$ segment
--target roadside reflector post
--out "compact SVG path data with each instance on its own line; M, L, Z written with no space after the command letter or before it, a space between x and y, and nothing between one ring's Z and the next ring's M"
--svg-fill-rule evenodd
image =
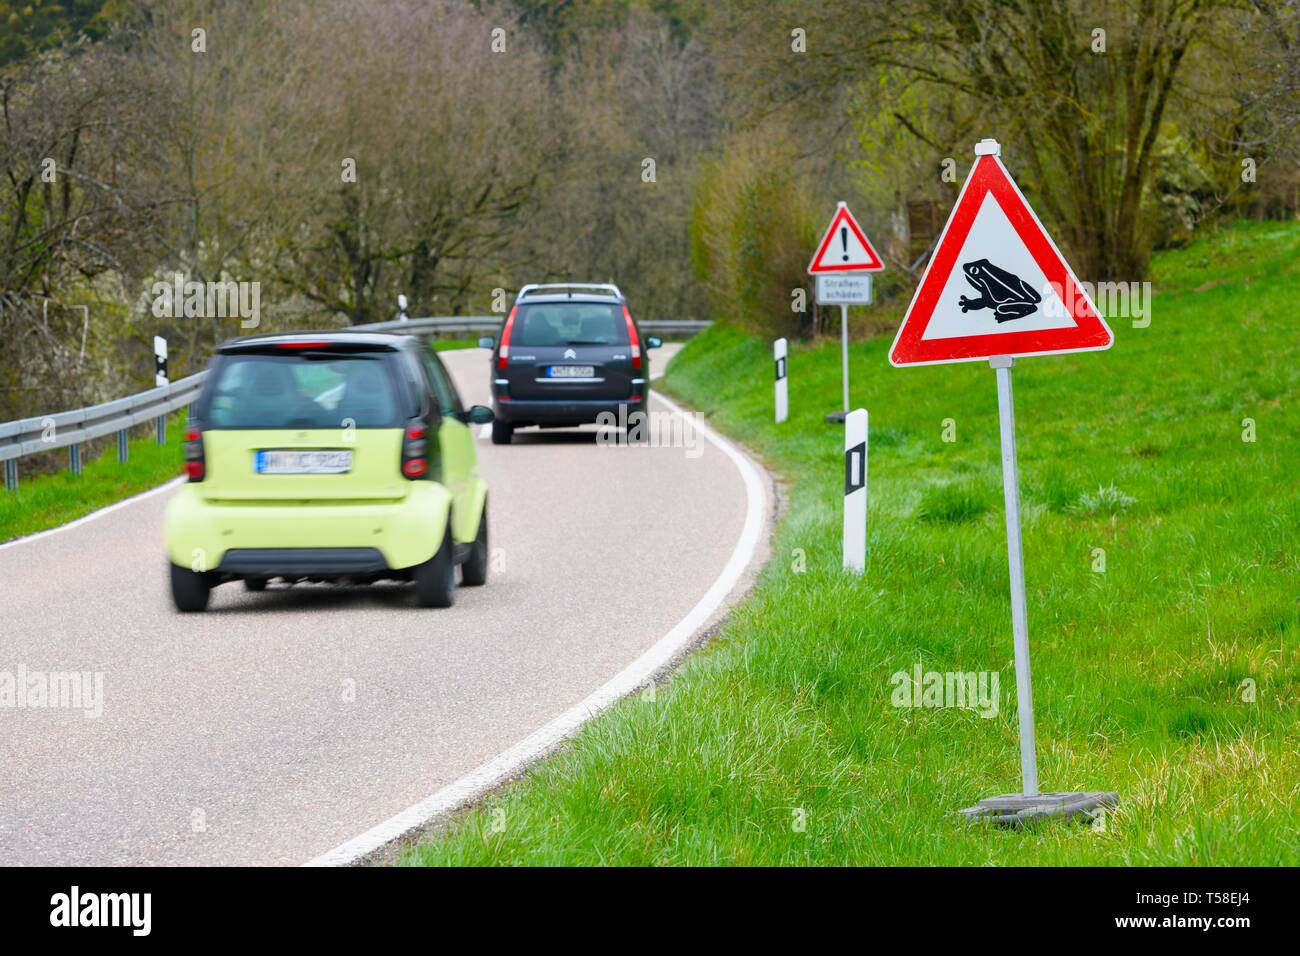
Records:
M786 421L788 417L788 386L787 375L788 341L784 338L779 338L774 343L773 349L775 364L775 423L781 423Z
M155 335L154 340L155 366L155 387L161 387L169 384L167 339ZM156 417L156 441L158 445L164 445L166 440L166 417L165 413Z
M843 527L843 567L860 575L865 570L865 559L868 483L868 412L864 409L856 409L846 415L844 444L845 454Z
M1027 627L1027 609L1024 579L1013 396L1011 374L1014 359L1010 357L993 357L988 362L996 371L999 413L1005 512L1019 725L1022 788L1025 796L1039 795L1036 758L1031 676Z

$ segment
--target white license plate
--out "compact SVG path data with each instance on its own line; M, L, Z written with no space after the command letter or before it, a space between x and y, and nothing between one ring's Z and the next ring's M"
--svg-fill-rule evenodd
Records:
M549 377L554 378L587 378L594 377L594 366L551 366L549 369Z
M350 472L352 465L352 452L348 450L315 450L305 451L283 450L258 450L254 457L254 469L257 474L338 474Z

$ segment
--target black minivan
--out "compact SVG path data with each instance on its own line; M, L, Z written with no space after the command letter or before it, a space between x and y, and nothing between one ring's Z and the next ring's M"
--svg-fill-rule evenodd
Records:
M659 337L642 338L619 288L611 284L564 283L523 286L503 326L499 341L489 336L479 340L480 347L492 348L491 387L495 416L492 435L495 444L510 444L516 427L568 427L594 423L603 411L619 415L620 406L626 406L626 417L645 408L650 384L648 350L662 345Z

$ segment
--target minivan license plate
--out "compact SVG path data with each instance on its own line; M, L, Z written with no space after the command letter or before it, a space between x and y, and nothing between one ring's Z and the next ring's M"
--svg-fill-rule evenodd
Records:
M589 378L594 376L594 366L550 366L548 375L552 378Z
M338 474L350 472L352 465L352 452L348 450L313 450L307 451L285 450L260 450L255 453L255 471L259 474Z

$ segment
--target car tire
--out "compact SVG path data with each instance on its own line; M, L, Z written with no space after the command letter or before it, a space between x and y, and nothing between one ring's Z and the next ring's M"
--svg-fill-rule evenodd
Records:
M415 601L418 607L450 607L454 604L456 588L456 577L450 523L449 519L442 544L432 558L414 568L413 577L415 588Z
M269 581L264 578L245 578L243 582L246 590L250 592L261 592L265 590Z
M461 584L468 586L481 586L486 583L488 574L489 549L488 538L488 518L487 507L485 502L476 538L471 547L470 553L461 566Z
M210 579L207 574L193 571L170 563L170 580L173 602L178 611L186 614L205 611L209 602L211 588Z
M514 428L512 424L497 419L492 422L492 443L499 445L511 445Z

